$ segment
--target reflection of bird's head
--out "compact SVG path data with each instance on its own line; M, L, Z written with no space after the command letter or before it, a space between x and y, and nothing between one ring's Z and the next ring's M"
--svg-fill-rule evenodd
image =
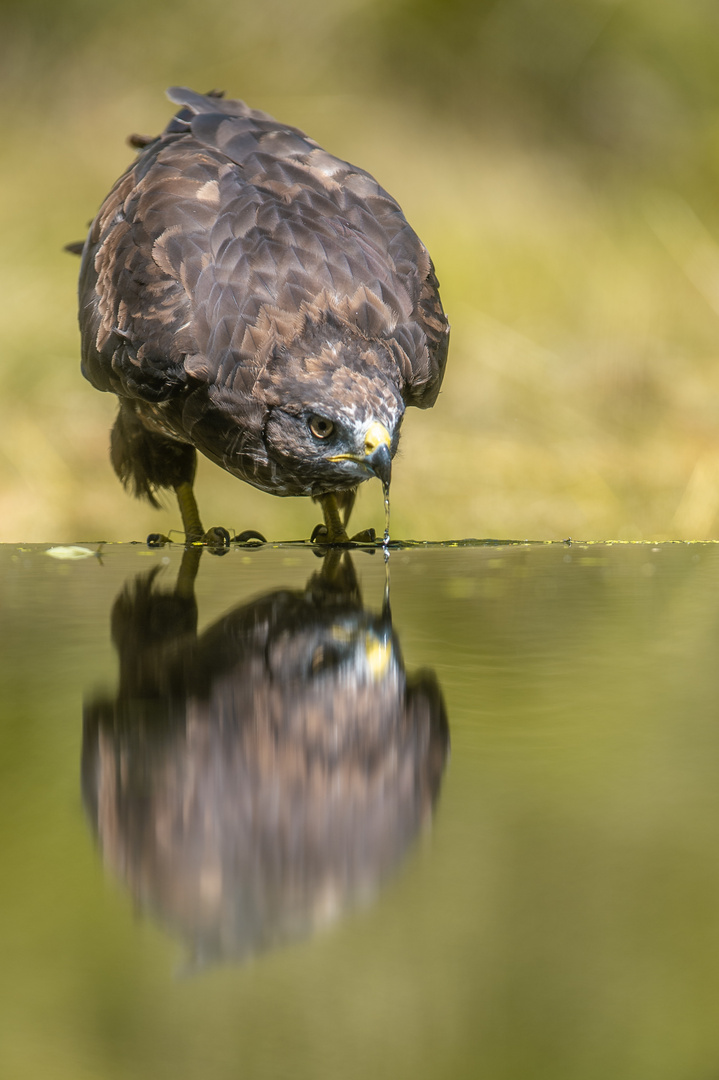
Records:
M306 485L308 492L315 495L352 487L373 476L379 477L385 485L389 485L392 459L397 450L404 404L385 350L381 344L360 338L293 343L292 351L283 348L270 360L258 384L269 405L264 435L268 456L280 472L286 470Z
M391 623L374 617L361 622L355 618L340 618L325 628L313 647L309 668L315 678L325 671L331 671L334 678L343 683L345 687L351 684L358 688L364 685L374 687L393 678L402 670L402 663L392 631Z

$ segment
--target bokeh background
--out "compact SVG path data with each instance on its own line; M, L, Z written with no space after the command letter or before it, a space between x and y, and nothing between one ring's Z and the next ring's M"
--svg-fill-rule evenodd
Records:
M1 254L0 541L129 539L180 524L174 505L159 513L125 495L110 469L106 450L115 401L94 391L80 376L75 290L78 261L61 249L81 237L108 189L132 158L125 135L160 131L172 110L162 91L171 84L221 89L306 130L330 150L368 169L397 197L434 258L453 332L446 386L432 413L409 413L391 494L394 536L437 539L453 537L695 539L719 536L719 64L719 7L710 0L267 0L1 0L0 5L0 78L3 106L0 188ZM198 480L204 522L259 529L274 540L306 536L319 516L308 500L273 500L203 462ZM353 523L383 525L380 485L366 485Z

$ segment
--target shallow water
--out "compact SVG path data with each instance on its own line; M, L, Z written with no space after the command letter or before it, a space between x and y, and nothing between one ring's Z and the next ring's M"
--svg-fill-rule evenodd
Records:
M368 1077L666 1078L715 1076L719 1065L719 723L719 545L481 545L396 549L329 563L303 547L233 548L224 558L114 544L84 558L51 557L43 547L0 547L1 690L0 833L3 851L0 992L0 1073L9 1077Z

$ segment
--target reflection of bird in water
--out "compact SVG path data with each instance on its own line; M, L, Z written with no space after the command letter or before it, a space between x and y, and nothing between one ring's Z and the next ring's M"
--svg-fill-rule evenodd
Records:
M378 885L392 871L431 812L438 793L448 749L448 729L440 689L431 671L407 677L387 609L379 617L364 609L348 554L311 578L304 591L277 590L236 608L198 636L193 583L200 551L187 550L174 592L156 589L156 571L138 577L116 599L111 630L121 660L118 697L86 703L83 744L83 793L107 863L128 885L138 904L169 924L191 944L197 962L240 958L312 932L376 892Z
M80 279L83 372L97 389L117 393L121 407L112 434L112 463L121 480L155 505L157 489L175 489L188 539L201 539L203 530L192 490L197 449L234 475L275 495L311 496L321 503L329 542L342 542L358 484L376 474L387 488L405 406L433 406L442 381L449 335L431 259L397 204L369 174L329 154L301 132L239 102L173 88L169 96L182 109L157 139L134 138L142 152L106 198L85 241Z

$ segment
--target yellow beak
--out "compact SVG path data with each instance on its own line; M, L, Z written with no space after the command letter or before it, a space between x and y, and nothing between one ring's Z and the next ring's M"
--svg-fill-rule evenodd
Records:
M374 421L368 429L365 435L365 442L364 447L366 455L370 455L383 445L389 449L391 445L391 437L385 426L378 421Z
M365 434L364 449L364 457L347 454L336 455L328 459L332 461L351 460L364 465L382 480L385 485L389 484L391 472L391 437L385 426L380 421L375 421L370 424Z

